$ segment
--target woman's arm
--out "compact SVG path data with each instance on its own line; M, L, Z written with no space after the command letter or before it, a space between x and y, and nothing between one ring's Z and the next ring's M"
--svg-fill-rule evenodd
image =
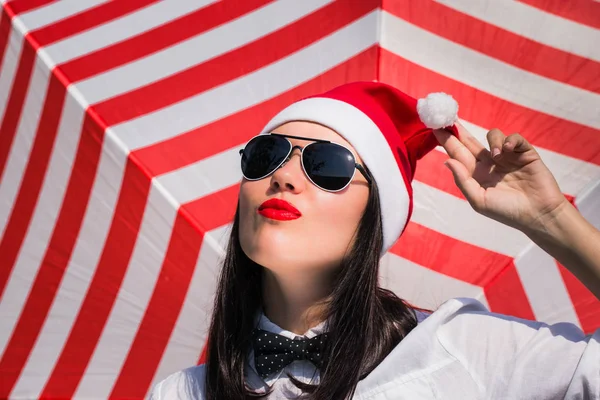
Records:
M566 199L560 190L554 177L543 162L535 149L519 134L507 136L497 129L490 130L487 136L490 147L489 151L461 125L457 124L459 133L458 138L444 131L435 131L436 137L451 158L445 163L453 174L455 182L473 208L481 214L524 232L528 237L572 272L600 300L600 232L589 223Z
M568 269L600 300L600 232L585 219L573 205L566 201L547 218L546 218L542 229L524 231L534 242Z

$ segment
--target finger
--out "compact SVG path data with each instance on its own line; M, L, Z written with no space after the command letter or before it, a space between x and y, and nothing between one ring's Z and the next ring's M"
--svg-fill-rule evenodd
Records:
M455 183L472 206L476 211L481 209L483 204L484 189L481 186L472 176L466 168L460 162L450 159L445 162L445 165L449 168L453 175Z
M533 146L520 134L513 134L505 138L502 148L503 151L508 152L523 153L530 150L534 150Z
M434 133L441 146L443 146L449 156L463 164L468 171L473 171L477 161L475 157L467 147L457 138L446 131L442 130L435 130Z
M486 136L488 141L491 154L492 158L497 159L501 155L503 147L506 137L500 130L495 128L489 131Z
M459 122L455 123L459 133L459 139L471 152L478 160L482 161L487 160L491 160L491 154L478 139L474 136L461 124Z

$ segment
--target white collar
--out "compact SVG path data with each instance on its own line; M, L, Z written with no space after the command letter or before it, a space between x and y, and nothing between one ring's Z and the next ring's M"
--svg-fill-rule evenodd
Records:
M276 324L269 320L265 314L261 312L259 316L258 321L257 327L263 330L281 335L293 340L297 338L312 338L327 331L325 330L326 321L324 321L306 331L304 334L300 335L284 329L280 327Z

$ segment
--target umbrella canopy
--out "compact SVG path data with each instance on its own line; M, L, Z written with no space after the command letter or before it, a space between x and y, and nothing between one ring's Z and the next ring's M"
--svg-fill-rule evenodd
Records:
M463 124L482 141L489 127L522 134L537 147L564 192L597 227L600 221L600 3L590 0L465 1L353 0L179 0L14 0L3 4L0 25L0 379L0 398L125 398L144 398L153 384L173 372L199 362L203 350L219 262L235 207L240 177L238 149L280 109L295 100L352 80L385 81L417 98L438 90L450 93L458 100ZM578 281L519 232L474 213L441 163L448 157L440 147L420 161L414 184L415 206L413 217L403 237L383 259L382 284L417 306L434 309L450 297L474 296L495 311L548 322L570 321L588 332L600 326L600 304Z

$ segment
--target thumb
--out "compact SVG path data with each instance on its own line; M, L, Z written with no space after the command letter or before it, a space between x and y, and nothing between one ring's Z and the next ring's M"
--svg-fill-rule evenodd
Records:
M484 190L481 186L470 174L467 168L460 162L454 159L449 159L444 163L451 172L452 172L455 183L472 206L476 209L478 209L482 203Z

